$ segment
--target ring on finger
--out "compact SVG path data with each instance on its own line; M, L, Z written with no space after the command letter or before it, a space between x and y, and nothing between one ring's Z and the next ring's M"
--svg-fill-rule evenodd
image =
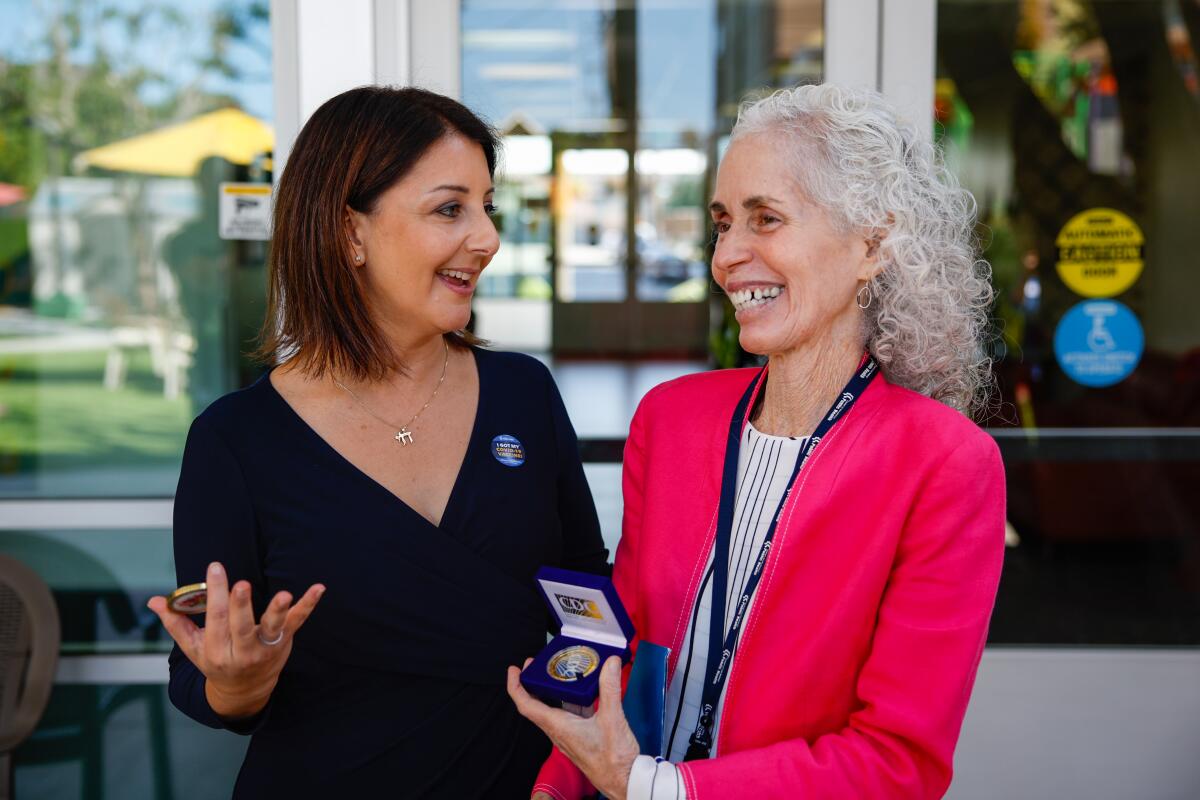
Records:
M270 640L264 639L261 628L256 633L257 637L262 644L266 646L274 646L279 644L282 640L284 636L284 632L282 628L276 637Z

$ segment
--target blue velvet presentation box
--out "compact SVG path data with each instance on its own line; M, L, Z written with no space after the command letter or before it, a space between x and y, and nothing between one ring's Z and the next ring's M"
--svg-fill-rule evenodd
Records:
M520 682L530 693L551 705L576 706L572 710L589 709L598 696L600 669L607 658L618 654L626 664L631 654L629 644L636 633L610 578L551 567L543 567L537 572L536 579L548 605L562 626L560 632L521 673Z

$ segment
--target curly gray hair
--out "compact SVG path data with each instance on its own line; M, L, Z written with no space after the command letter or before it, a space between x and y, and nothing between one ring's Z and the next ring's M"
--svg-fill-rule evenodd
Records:
M781 90L742 105L730 142L751 134L785 133L794 153L792 171L805 195L824 209L839 229L883 237L878 250L882 271L869 283L873 301L864 312L867 344L890 381L940 401L973 417L989 412L993 394L992 362L988 352L993 294L988 263L978 258L975 200L947 170L932 142L912 125L900 119L896 109L875 92L822 83Z

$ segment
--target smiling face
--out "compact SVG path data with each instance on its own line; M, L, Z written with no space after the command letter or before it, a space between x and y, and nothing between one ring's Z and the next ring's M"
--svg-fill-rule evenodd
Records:
M487 266L499 247L499 237L491 217L494 188L482 147L461 135L448 134L433 144L403 178L380 195L371 213L348 212L351 244L356 258L361 256L367 297L378 323L401 342L464 329L470 319L471 300L482 270Z
M845 337L861 337L861 313L855 302L856 291L878 270L873 248L863 235L839 231L827 213L806 198L795 180L787 179L781 165L792 163L793 156L778 135L755 134L736 139L720 164L710 209L717 235L711 274L733 302L740 327L740 343L749 353L778 355Z

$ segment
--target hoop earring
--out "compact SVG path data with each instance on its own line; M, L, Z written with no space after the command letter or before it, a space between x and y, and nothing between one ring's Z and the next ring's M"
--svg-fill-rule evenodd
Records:
M865 283L856 294L856 304L860 309L865 310L870 307L873 301L873 294L871 291L869 283ZM863 296L864 291L866 294L866 299L864 303Z

